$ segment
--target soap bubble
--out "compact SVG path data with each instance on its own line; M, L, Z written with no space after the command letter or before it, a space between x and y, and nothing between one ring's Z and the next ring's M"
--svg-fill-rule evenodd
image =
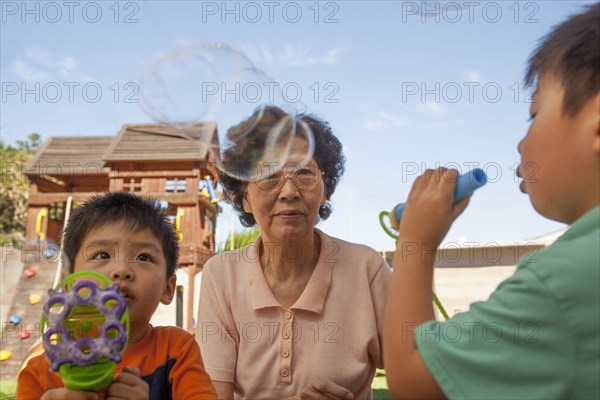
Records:
M211 93L215 85L219 82L225 81L240 70L253 67L249 59L242 53L230 47L218 44L186 45L162 56L147 69L140 83L140 105L144 112L154 120L164 124L185 126L202 120L215 97Z
M231 47L220 44L185 46L160 58L146 72L140 86L142 109L155 121L176 127L182 137L201 142L208 148L217 167L229 175L244 180L260 179L265 174L278 172L287 161L296 135L304 141L304 154L296 157L308 162L314 149L312 133L306 124L296 119L296 105L286 101L281 91L281 84L261 70L257 69L243 53Z
M218 100L213 103L208 113L209 119L215 121L220 146L218 150L213 152L215 163L226 173L239 179L246 180L260 179L269 171L273 174L283 167L288 158L291 144L297 133L308 138L306 150L312 157L312 133L309 129L299 132L294 106L285 101L278 82L260 70L253 68L240 71L228 81L223 83Z
M224 172L239 179L251 181L265 178L281 170L286 164L293 163L299 166L309 162L314 149L314 141L311 129L305 122L286 113L279 108L265 106L257 108L252 115L239 125L231 128L227 135L227 141L221 146L222 152L222 158L216 161Z

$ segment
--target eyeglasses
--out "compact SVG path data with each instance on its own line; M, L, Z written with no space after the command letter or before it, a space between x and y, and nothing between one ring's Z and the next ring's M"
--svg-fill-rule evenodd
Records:
M265 179L256 180L255 183L260 189L266 192L273 192L282 188L286 180L289 179L295 184L298 189L303 190L309 190L314 188L321 181L324 174L318 167L309 165L304 167L277 173Z

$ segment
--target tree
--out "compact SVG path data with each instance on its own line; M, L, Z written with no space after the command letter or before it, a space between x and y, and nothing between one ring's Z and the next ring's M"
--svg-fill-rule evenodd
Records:
M20 140L16 141L17 145L17 149L24 151L26 154L31 155L35 154L35 153L39 147L41 137L38 133L33 133L28 136L28 139L24 141Z
M223 249L223 251L227 251L239 248L251 243L253 243L260 234L260 231L258 227L254 227L254 228L233 232L229 234L227 240ZM232 238L233 234L233 249L231 246Z
M31 133L25 141L19 140L16 147L6 144L0 139L1 166L2 176L0 187L0 244L6 244L23 240L25 232L26 213L27 213L29 189L29 182L23 172L27 163L35 153L40 144L40 135L36 133Z

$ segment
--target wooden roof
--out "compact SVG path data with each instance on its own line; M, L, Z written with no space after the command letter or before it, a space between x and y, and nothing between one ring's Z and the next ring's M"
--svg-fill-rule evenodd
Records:
M122 161L192 161L207 159L208 147L200 142L192 139L194 137L210 138L215 128L215 123L199 123L182 130L171 126L151 124L127 124L123 126L117 136L50 137L27 165L24 173L28 175L39 175L62 176L77 174L96 173L107 167L107 162Z
M208 147L200 142L192 139L194 137L210 138L215 127L214 123L198 123L180 130L176 127L164 125L144 124L128 124L123 126L119 134L112 142L104 155L104 161L148 161L171 160L203 160L207 157Z
M63 176L74 174L92 173L96 173L105 167L103 156L114 137L115 136L88 136L86 137L50 137L30 161L26 167L24 173L28 175L40 175Z

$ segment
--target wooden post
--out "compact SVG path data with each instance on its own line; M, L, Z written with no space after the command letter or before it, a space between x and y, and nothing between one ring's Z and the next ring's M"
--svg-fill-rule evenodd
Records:
M195 284L196 266L194 262L193 264L188 267L188 286L187 301L186 330L191 333L193 333L193 326L192 322L193 320L194 300Z
M177 285L176 288L176 326L180 328L183 328L183 295L184 287L181 285Z

